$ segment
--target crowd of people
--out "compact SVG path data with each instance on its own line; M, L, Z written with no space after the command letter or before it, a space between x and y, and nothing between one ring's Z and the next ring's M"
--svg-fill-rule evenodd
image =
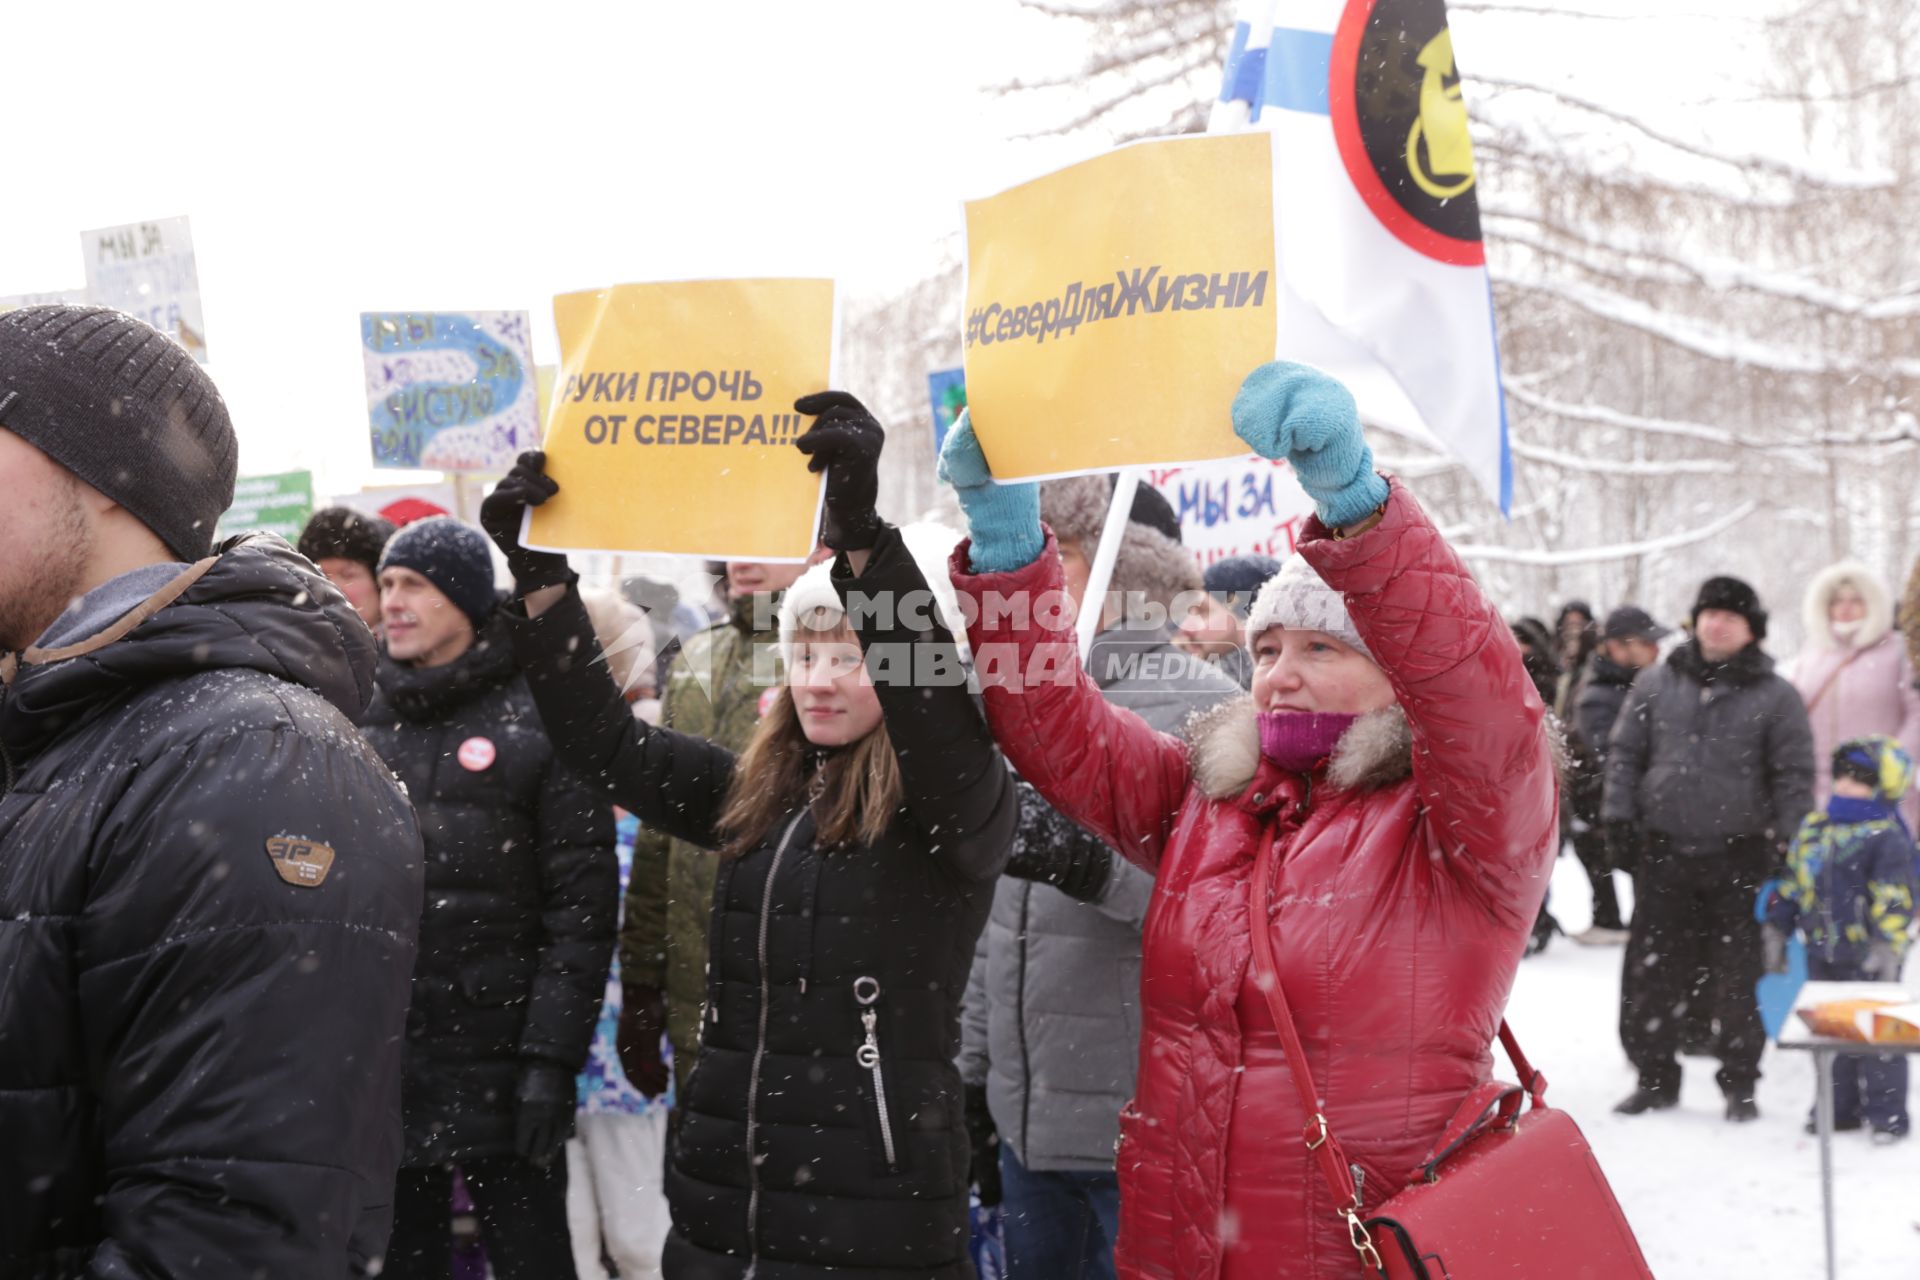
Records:
M1576 856L1594 892L1583 945L1624 946L1618 1034L1638 1077L1623 1115L1677 1106L1682 1054L1714 1055L1728 1121L1752 1121L1765 1034L1753 991L1802 938L1814 978L1895 980L1911 933L1920 692L1887 585L1860 564L1835 565L1808 587L1803 650L1784 674L1766 653L1769 613L1744 581L1709 577L1675 629L1632 602L1505 619L1403 483L1376 472L1350 394L1317 370L1275 362L1250 372L1230 412L1249 450L1288 463L1316 507L1293 557L1196 564L1164 499L1138 491L1104 598L1089 590L1110 481L997 482L965 416L939 461L967 530L888 522L875 508L883 428L846 392L802 397L799 451L826 482L821 545L810 564L725 564L725 614L664 630L620 594L583 590L566 557L519 545L524 514L560 491L533 452L486 497L478 528L445 516L394 526L343 507L316 512L295 549L267 535L212 542L235 483L235 434L213 382L167 338L114 311L38 306L0 316L0 648L0 749L0 1277L228 1275L719 1280L975 1276L984 1210L997 1211L1006 1276L1172 1278L1359 1274L1363 1216L1407 1186L1495 1069L1491 1049L1518 965L1559 931L1545 895L1556 856ZM1905 1060L1858 1056L1836 1076L1837 1127L1907 1134ZM1083 657L1072 618L1103 610ZM1350 1166L1317 1156L1332 1133ZM1920 648L1920 598L1903 615Z

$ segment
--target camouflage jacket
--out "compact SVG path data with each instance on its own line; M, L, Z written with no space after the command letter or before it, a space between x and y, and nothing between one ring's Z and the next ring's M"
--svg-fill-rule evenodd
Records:
M623 980L627 985L656 987L664 992L676 1079L682 1091L697 1054L706 982L708 926L717 867L715 853L644 827L636 839L619 952ZM770 686L755 679L755 651L765 646L767 670L777 671L777 629L771 625L776 610L772 602L752 596L736 605L732 617L691 638L674 661L663 701L662 722L673 729L708 739L737 753L744 749L758 721L761 697ZM756 609L770 625L766 631L752 632Z

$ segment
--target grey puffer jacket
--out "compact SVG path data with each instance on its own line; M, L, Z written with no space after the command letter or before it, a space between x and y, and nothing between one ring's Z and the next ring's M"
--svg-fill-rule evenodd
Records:
M1691 641L1662 662L1639 673L1613 725L1607 753L1603 816L1606 821L1628 821L1665 836L1679 849L1699 852L1718 851L1735 838L1766 834L1779 846L1790 840L1813 805L1814 769L1811 724L1798 692L1773 670L1773 661L1752 645L1727 663L1706 664Z
M1085 904L1050 886L1007 876L997 885L988 926L976 950L963 1015L962 1077L968 1084L985 1084L998 1133L1024 1165L1033 1170L1097 1172L1113 1169L1119 1111L1134 1093L1138 1054L1141 929L1152 890L1152 877L1109 850L1114 866L1101 899ZM1179 732L1191 715L1240 692L1237 683L1210 664L1173 646L1169 628L1112 629L1095 638L1089 668L1108 700L1137 712L1156 731ZM1052 808L1023 782L1016 854L1022 842L1095 839Z

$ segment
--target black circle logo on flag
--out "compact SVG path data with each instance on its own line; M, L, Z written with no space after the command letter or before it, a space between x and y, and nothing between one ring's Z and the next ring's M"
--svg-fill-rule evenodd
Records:
M1343 164L1368 208L1395 237L1426 256L1454 265L1480 265L1484 260L1475 187L1476 174L1459 74L1455 65L1444 0L1357 0L1348 4L1334 37L1329 100L1334 135Z

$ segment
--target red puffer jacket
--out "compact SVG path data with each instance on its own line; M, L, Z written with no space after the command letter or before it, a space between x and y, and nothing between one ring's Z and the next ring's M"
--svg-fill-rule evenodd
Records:
M1491 1046L1556 849L1557 787L1545 714L1508 629L1412 497L1396 481L1380 523L1345 541L1311 521L1301 550L1324 580L1344 596L1355 625L1396 690L1398 705L1362 718L1312 778L1283 772L1260 757L1251 702L1227 703L1197 728L1191 749L1105 701L1078 666L1070 624L1041 608L1028 620L1006 603L1061 590L1061 565L1051 543L1035 564L1005 575L968 575L965 543L955 552L953 583L978 605L971 634L993 733L1014 765L1053 803L1158 877L1143 940L1141 1060L1137 1096L1122 1115L1120 1275L1145 1280L1355 1277L1363 1274L1328 1189L1301 1137L1306 1122L1276 1032L1250 976L1249 883L1261 834L1271 827L1277 839L1274 883L1264 896L1279 972L1331 1125L1360 1169L1367 1211L1404 1187L1468 1092L1490 1076Z

